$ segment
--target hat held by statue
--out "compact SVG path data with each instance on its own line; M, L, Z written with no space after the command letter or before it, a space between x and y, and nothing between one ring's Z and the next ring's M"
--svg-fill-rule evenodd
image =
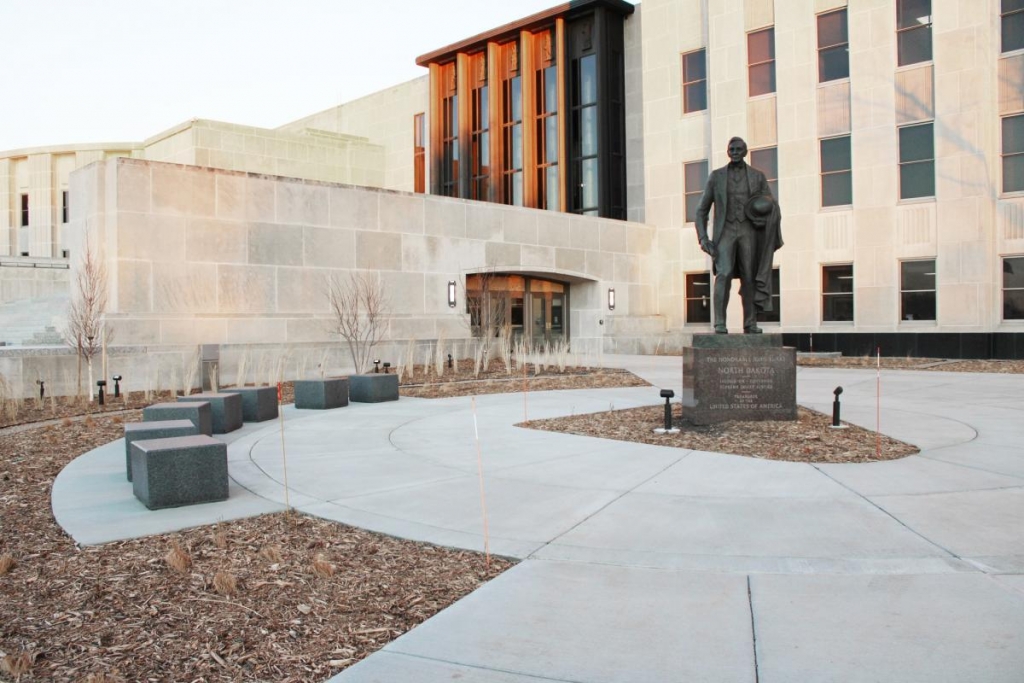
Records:
M745 215L755 227L763 228L769 219L774 209L775 203L773 198L768 195L756 195L748 200L745 205L744 210Z

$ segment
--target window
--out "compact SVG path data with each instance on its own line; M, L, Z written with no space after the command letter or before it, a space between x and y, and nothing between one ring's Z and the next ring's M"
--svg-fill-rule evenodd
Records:
M781 321L781 299L780 272L780 268L773 268L772 273L772 311L757 311L757 322L778 323Z
M901 320L910 321L921 320L932 321L936 319L935 260L922 260L918 261L901 261Z
M849 56L847 14L848 10L844 9L817 16L819 83L845 78L849 77Z
M1019 257L1008 257L1003 259L1003 320L1024 320L1024 256Z
M471 106L472 110L470 135L471 147L471 165L470 198L483 201L489 200L490 173L489 116L486 53L479 53L471 57L471 71L474 82L471 87Z
M1001 52L1006 53L1024 48L1024 0L1001 0Z
M456 89L456 66L454 62L441 67L441 80L442 96L441 100L442 132L441 194L444 196L459 197L459 148L458 97Z
M853 264L846 265L824 266L822 270L823 289L822 316L823 321L830 322L853 322L854 315Z
M935 193L935 175L933 123L916 125L899 128L899 153L900 199L909 199L921 197L932 197Z
M898 65L903 66L932 60L931 11L931 0L897 0L897 51Z
M67 224L69 221L69 191L65 190L62 193L62 223Z
M21 194L21 227L25 227L29 226L29 198L28 194Z
M771 147L750 151L750 165L765 174L769 186L773 196L777 201L779 197L778 190L778 167L777 148Z
M523 206L523 124L522 91L520 73L518 41L501 45L502 65L502 173L502 201L507 205Z
M774 27L761 30L747 35L748 49L748 91L750 97L776 92Z
M598 215L599 203L597 106L597 70L596 55L591 54L574 61L572 77L573 128L572 153L576 182L573 193L572 211L586 215Z
M559 147L558 140L558 100L556 50L551 49L552 35L548 32L537 37L536 44L540 49L536 58L538 66L535 75L536 131L536 152L538 199L538 208L560 210L560 188L558 162Z
M706 81L707 77L706 62L706 54L705 49L682 55L684 107L684 113L707 110L707 100Z
M414 191L418 193L425 193L425 117L423 113L414 115Z
M1002 184L1003 192L1011 192L1024 191L1024 114L1002 118Z
M684 180L685 222L695 222L697 207L708 179L708 160L684 164Z
M850 135L837 138L826 139L820 140L821 171L821 202L823 207L852 205L852 161L850 145Z
M685 274L685 315L686 323L695 324L710 324L712 315L711 296L711 288L712 276L708 270L698 273Z

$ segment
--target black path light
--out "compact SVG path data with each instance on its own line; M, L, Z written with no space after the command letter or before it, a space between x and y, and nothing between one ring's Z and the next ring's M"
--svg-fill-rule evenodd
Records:
M660 391L660 396L665 399L664 423L664 427L655 429L655 433L664 434L673 434L677 433L681 430L672 427L671 405L670 401L674 396L674 391L671 389L664 389Z
M453 356L450 352L447 356L448 362L448 368L451 369L453 368Z
M843 389L841 386L837 386L835 390L833 391L834 395L832 419L831 428L841 429L847 427L841 424L840 419L840 403L839 396L843 393Z
M389 374L389 370L391 366L391 362L384 362L383 365L384 370L384 374Z
M374 371L375 374L379 374L380 370L379 366L381 362L380 359L376 359L372 361L374 365L375 366Z
M124 378L119 374L112 377L115 383L114 390L114 398L120 398L120 382Z
M101 379L96 382L98 389L98 405L104 405L105 394L104 393L104 388L107 384L106 380Z
M40 379L35 382L39 385L39 400L43 400L45 396L45 387L44 389L45 380Z

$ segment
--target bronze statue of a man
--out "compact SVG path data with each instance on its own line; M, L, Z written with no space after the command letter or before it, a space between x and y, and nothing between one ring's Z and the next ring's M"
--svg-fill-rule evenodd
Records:
M735 136L728 143L729 164L711 172L696 212L696 230L701 249L711 256L715 275L713 301L715 333L727 334L725 316L733 277L738 277L741 283L740 294L742 299L744 332L750 334L763 332L757 325L757 310L772 311L772 260L774 251L782 246L780 210L772 195L764 174L744 162L748 150L745 141ZM711 205L715 206L713 233L709 240L707 225Z

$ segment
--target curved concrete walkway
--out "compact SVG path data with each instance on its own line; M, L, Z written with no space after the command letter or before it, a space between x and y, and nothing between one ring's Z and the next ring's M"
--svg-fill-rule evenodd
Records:
M479 434L488 507L491 551L525 561L332 681L610 682L615 681L928 681L1021 682L1024 670L1024 376L882 371L881 431L921 446L922 454L896 461L853 465L810 465L602 440L516 428L525 411L531 419L657 403L656 388L536 393L488 396L467 398L362 405L321 413L289 410L286 437L291 504L306 512L382 532L452 546L483 549L475 432ZM74 461L54 484L54 512L71 535L84 542L100 542L280 508L284 498L280 432L276 424L248 426L229 443L232 498L225 503L149 513L135 502L121 472L115 496L103 467L123 469L123 444L116 442ZM829 412L834 386L843 385L844 420L875 427L876 372L800 369L799 402ZM608 358L661 386L680 390L679 358L619 357Z

